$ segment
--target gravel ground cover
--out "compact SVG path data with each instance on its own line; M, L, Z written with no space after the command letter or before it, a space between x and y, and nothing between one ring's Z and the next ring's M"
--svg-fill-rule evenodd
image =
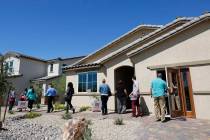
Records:
M176 140L210 140L210 121L207 120L191 119L184 120L183 118L171 120L165 123L157 122L156 123L153 115L136 118L132 118L130 113L121 115L113 113L112 112L108 115L102 116L100 112L95 112L87 111L85 112L80 112L73 114L73 118L80 118L84 117L88 120L91 120L92 124L90 127L92 130L92 136L93 140L169 140L167 139ZM9 131L3 130L0 131L0 140L62 140L62 131L64 124L68 121L62 119L61 116L65 111L58 112L54 112L49 114L44 111L41 111L42 115L43 116L32 119L20 119L20 116L24 114L23 112L19 113L15 113L15 115L9 115L9 118L6 119L5 128ZM114 120L118 118L123 118L124 125L115 125Z
M8 118L6 120L4 130L0 130L0 139L5 140L59 140L61 139L62 131L60 128L56 127L51 124L38 124L33 122L28 119L22 119L22 116L14 116L16 117Z

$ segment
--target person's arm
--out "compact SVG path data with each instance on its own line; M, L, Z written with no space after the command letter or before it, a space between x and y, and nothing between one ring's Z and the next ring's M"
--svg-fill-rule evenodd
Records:
M152 95L153 83L151 83L150 92L151 97L152 99Z

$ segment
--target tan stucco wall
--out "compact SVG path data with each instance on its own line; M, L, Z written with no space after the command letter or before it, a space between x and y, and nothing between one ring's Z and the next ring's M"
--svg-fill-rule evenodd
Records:
M150 81L156 77L156 72L146 68L149 66L169 64L187 62L197 61L210 59L210 39L209 41L210 35L210 22L208 21L193 27L193 28L175 36L163 42L158 44L147 50L133 57L132 60L135 64L135 68L137 79L140 83L140 90L144 92L149 92L150 88ZM209 82L210 78L208 74L209 72L209 66L205 66L201 67L194 67L190 68L191 75L192 79L193 90L197 91L204 90L210 90ZM207 111L209 115L210 113L207 109L205 114L203 110L201 110L202 106L204 109L207 105L209 106L210 99L209 97L205 99L206 103L203 104L199 103L199 99L204 97L201 95L196 95L195 103L196 113L197 117L203 116L207 113ZM149 110L153 110L151 103L148 102Z
M199 91L199 92L206 91L210 91L210 67L209 65L207 66L191 67L190 69L192 84L193 91L196 91L194 92Z
M136 32L123 39L124 40L120 41L119 42L112 45L102 51L96 53L92 56L90 57L85 61L82 63L93 63L93 62L98 60L99 59L100 59L113 52L121 48L142 37L144 33L144 35L146 35L154 31L156 29L141 29Z
M149 84L154 77L155 76L155 72L148 69L146 68L149 66L160 65L177 63L186 62L196 61L210 59L210 39L209 41L210 35L210 25L209 27L210 22L206 22L204 23L199 25L190 30L187 31L173 37L164 42L154 46L150 49L139 54L132 58L132 60L135 64L135 67L137 79L139 79L141 84L140 87L143 91L149 91L150 85L151 84Z
M133 67L133 63L129 60L131 59L128 59L126 55L122 55L108 62L104 65L106 67L107 71L107 82L110 86L112 92L116 91L115 90L115 69L116 69L123 66L129 66Z
M210 104L210 95L194 95L193 98L194 98L195 110L196 114L196 118L205 119L210 119L210 112L209 108Z

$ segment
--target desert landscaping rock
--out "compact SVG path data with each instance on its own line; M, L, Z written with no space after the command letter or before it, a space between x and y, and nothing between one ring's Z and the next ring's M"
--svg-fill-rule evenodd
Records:
M23 117L21 116L19 117L10 118L6 119L4 130L1 130L0 133L0 139L5 140L44 140L60 140L62 135L62 131L60 128L50 125L43 124L45 125L36 124L27 119L20 119Z

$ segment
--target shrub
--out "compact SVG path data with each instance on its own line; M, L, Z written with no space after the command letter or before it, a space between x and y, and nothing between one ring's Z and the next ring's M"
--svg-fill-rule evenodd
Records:
M16 113L13 111L8 111L8 113L12 115Z
M117 125L124 125L123 119L122 118L118 118L114 120L114 124Z
M72 119L72 114L68 112L69 113L66 113L62 115L62 119L63 119L67 120Z
M84 133L82 140L92 140L92 129L87 126Z
M55 105L54 109L57 110L64 110L65 109L65 105L63 104L55 103Z
M35 117L40 117L42 114L41 113L33 112L29 112L25 114L24 117L24 118L28 119L37 118Z
M37 103L36 108L39 109L41 108L39 103L38 105Z
M80 112L86 111L90 109L92 107L88 106L82 106L79 111Z

